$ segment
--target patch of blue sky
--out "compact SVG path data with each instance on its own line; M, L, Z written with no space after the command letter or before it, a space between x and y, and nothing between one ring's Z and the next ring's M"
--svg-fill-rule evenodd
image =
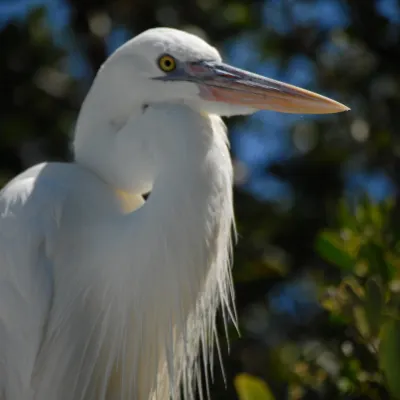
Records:
M249 128L244 127L242 132L234 132L231 136L231 140L232 148L237 158L244 163L251 169L257 169L260 165L264 167L272 162L282 160L288 158L288 149L289 141L282 132L274 127L270 127L265 129L266 130L250 128L251 124Z
M285 8L281 0L272 0L267 2L266 1L263 9L262 20L265 26L275 31L280 34L284 34L290 32L292 27L288 20L287 15L285 12Z
M302 278L298 280L294 280L278 286L272 291L268 293L267 298L268 303L272 312L279 315L285 314L293 319L293 322L301 325L306 323L320 312L322 312L318 302L315 283L310 279Z
M231 136L231 140L232 148L236 158L245 164L249 174L249 178L242 188L251 193L260 201L276 201L280 199L286 198L290 200L291 196L291 191L289 186L278 178L270 175L266 172L267 166L274 162L285 160L291 156L293 150L289 140L289 136L285 132L284 124L280 114L269 112L260 112L248 120L241 129L234 131ZM256 119L263 120L265 117L265 122L261 124L257 123ZM273 114L278 118L270 118Z
M350 22L344 3L334 0L317 0L312 2L308 1L295 0L289 1L285 4L279 0L272 0L265 3L263 11L263 21L266 26L271 28L281 34L287 33L294 28L293 24L298 25L316 24L325 29L341 27L347 27ZM396 0L387 0L391 2Z
M47 20L52 31L53 40L56 45L65 49L68 54L68 59L66 64L66 68L71 75L76 79L83 79L92 77L92 72L84 56L79 49L79 45L75 42L75 38L70 33L68 29L68 25L70 21L71 8L63 0L11 0L0 3L0 20L21 19L25 18L29 12L39 7L45 7ZM129 32L121 26L117 26L106 39L107 50L109 54L115 50L120 45L130 38Z
M71 39L69 47L68 70L74 78L78 79L82 79L87 78L92 76L93 71L91 71L86 59L81 53L77 44L73 43L73 39ZM131 33L127 29L122 26L115 26L111 31L109 35L105 39L107 54L110 54L116 50L120 46L124 43L131 38Z
M69 74L75 79L79 80L83 80L88 78L92 76L92 72L90 67L86 59L82 53L78 49L78 48L72 45L73 48L70 49L67 59L67 63L66 68Z
M119 47L128 40L131 39L132 35L128 30L121 25L113 28L110 33L106 39L107 52L110 54L112 53Z
M70 10L66 3L62 0L3 0L0 4L0 24L12 20L22 20L31 12L36 9L44 7L46 12L48 22L57 41L58 38L58 34L68 25Z
M58 43L63 44L63 39L65 36L65 29L67 28L70 21L70 17L71 11L69 6L62 0L42 0L43 4L45 4L47 11L48 18L51 25L54 37Z
M355 172L353 171L346 173L345 177L346 193L348 197L356 197L366 192L374 201L381 201L396 194L396 187L390 178L386 175L384 171L377 170L377 171L368 172L364 171Z
M305 1L292 1L290 8L296 23L300 25L316 24L325 29L330 29L339 27L343 28L348 26L350 22L347 11L343 3L336 0L318 0L313 2Z
M243 189L249 192L259 201L275 201L284 202L287 198L288 204L292 204L292 191L290 185L273 176L266 173L253 173L253 175L249 181L242 186L242 190Z
M400 23L400 6L398 1L396 0L379 0L377 1L376 2L376 7L379 13L390 20L391 22L396 23Z
M225 61L231 63L237 67L242 68L248 68L252 67L260 62L260 56L257 38L253 33L247 33L239 36L234 39L227 40L220 48L220 50L223 54Z
M2 25L10 20L18 20L22 19L31 11L36 8L43 6L46 0L3 0L0 4L0 21L1 25Z
M305 86L309 87L315 83L314 77L316 74L316 67L314 63L307 57L302 55L295 55L291 57L291 58L283 74L285 80L290 81L290 83L301 86Z

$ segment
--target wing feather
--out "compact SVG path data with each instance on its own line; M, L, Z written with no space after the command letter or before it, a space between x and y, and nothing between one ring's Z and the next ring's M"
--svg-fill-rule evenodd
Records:
M51 186L42 186L40 191L35 188L34 170L13 179L0 193L0 398L25 400L32 399L31 377L46 325L53 294L52 269L48 255L51 233L57 226L57 193Z

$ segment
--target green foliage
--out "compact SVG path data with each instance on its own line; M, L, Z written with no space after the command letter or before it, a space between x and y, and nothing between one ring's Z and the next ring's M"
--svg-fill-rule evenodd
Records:
M354 253L355 251L354 247L358 248L359 244L356 239L354 240L343 239L340 234L334 231L326 230L318 236L316 243L316 249L319 254L328 261L345 270L350 270L354 267L355 261Z
M235 386L240 400L275 400L275 398L270 390L268 386L264 381L259 378L246 374L240 374L235 377Z
M394 398L399 399L400 397L400 381L399 377L400 351L400 323L397 319L389 318L383 325L381 329L381 341L379 351L379 356L380 366L385 375L388 388Z
M365 198L356 207L353 214L347 207L342 205L336 230L321 233L316 243L316 248L322 258L338 267L341 272L339 279L330 296L322 302L328 312L344 321L349 330L353 332L352 341L368 356L366 360L357 359L353 366L351 391L361 393L374 389L389 393L397 399L400 395L400 325L398 319L399 309L391 305L398 299L397 286L399 272L396 267L400 260L399 244L394 235L398 228L394 218L393 205L391 201L376 205ZM340 379L349 378L348 368L342 370L347 374ZM328 245L323 246L319 243L326 241Z

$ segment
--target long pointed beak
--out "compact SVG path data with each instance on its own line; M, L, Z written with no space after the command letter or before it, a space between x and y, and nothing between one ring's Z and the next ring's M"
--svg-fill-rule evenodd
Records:
M264 110L270 110L288 113L315 114L324 114L348 111L348 107L331 99L301 88L268 78L221 63L203 61L204 62L187 62L182 70L177 70L174 79L178 79L187 80L198 83L200 87L200 96L207 100L245 106L249 108ZM168 76L164 77L168 80Z

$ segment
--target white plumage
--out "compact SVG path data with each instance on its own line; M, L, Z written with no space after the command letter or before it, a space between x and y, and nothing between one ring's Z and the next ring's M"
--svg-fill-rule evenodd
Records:
M100 70L84 103L77 123L74 142L75 163L46 163L31 168L13 179L0 193L0 400L167 400L168 396L179 397L179 386L183 385L185 399L192 399L195 381L201 386L197 356L201 344L208 365L216 334L215 314L220 303L226 316L233 313L230 265L230 244L233 221L232 172L225 127L219 115L245 114L261 108L295 112L335 112L345 110L344 106L323 97L222 64L218 52L199 38L176 30L161 28L148 31L125 44L108 59ZM144 206L142 195L150 190L151 194Z

